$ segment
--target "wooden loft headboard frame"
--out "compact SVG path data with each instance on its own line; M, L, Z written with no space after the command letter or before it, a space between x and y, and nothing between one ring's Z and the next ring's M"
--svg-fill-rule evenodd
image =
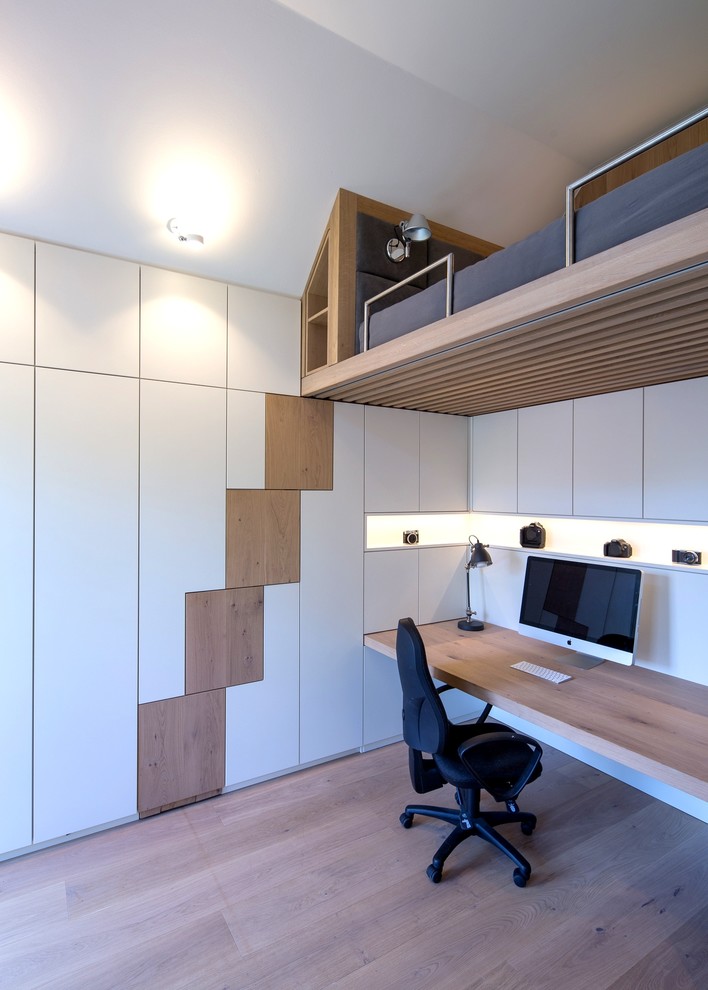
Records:
M672 152L662 156L661 162L665 161L697 146L708 140L708 106L667 128L633 148L612 159L566 186L565 214L566 267L575 262L575 212L577 206L583 205L607 191L656 166L660 162L647 160L646 153L676 136L685 133L685 140L677 142ZM610 186L605 182L602 188L596 185L596 191L579 200L577 196L578 191L595 180L608 175L611 172L616 172L617 180ZM645 156L645 163L631 171L619 169L625 164L637 160L641 156ZM702 128L696 125L707 124Z
M355 354L355 307L357 215L361 214L390 223L392 228L411 213L340 188L327 223L320 246L307 281L302 300L302 369L304 378L325 367L334 366ZM485 256L500 250L500 246L428 219L434 239Z
M708 208L531 282L361 353L305 372L301 384L302 395L368 404L470 416L708 375ZM654 145L617 169L624 176L616 181L616 172L604 172L577 191L576 208L584 196L595 196L653 167L648 160L665 152ZM684 140L683 135L696 131L695 143L654 161L654 165L708 141L707 111L701 111L696 124L667 140L669 144Z

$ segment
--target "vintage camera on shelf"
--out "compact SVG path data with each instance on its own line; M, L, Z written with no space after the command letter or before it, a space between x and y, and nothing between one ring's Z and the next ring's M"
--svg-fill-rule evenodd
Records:
M632 546L626 541L622 539L613 539L604 544L603 552L605 557L628 558L632 556Z
M676 563L692 565L700 565L702 562L702 555L700 551L684 550L672 550L672 562Z
M540 549L545 546L546 534L544 527L540 523L535 522L521 528L520 533L520 545L524 547Z

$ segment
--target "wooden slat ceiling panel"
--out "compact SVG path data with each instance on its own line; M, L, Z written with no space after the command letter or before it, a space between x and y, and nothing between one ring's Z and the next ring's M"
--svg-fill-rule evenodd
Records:
M699 347L706 320L703 316L696 318L690 309L680 314L675 311L671 318L651 312L646 315L644 325L628 328L619 339L613 327L590 333L583 339L578 339L578 333L568 333L565 339L546 340L543 345L545 350L542 360L538 359L537 343L516 345L514 341L497 340L486 348L480 348L474 364L474 381L479 392L495 383L502 384L517 381L520 375L529 382L538 377L546 381L560 377L567 381L569 376L586 377L591 368L607 368L613 380L620 374L629 374L638 363L647 368L673 354L674 350L684 341L689 350ZM448 367L432 366L407 377L405 386L398 382L377 390L372 382L369 402L376 393L382 403L396 396L401 400L421 387L431 396L442 391L451 400L464 396L469 390L468 383L458 384L450 379L451 372L457 369L457 364ZM700 305L708 311L708 292L702 294ZM607 361L610 353L613 361Z
M356 381L339 383L318 393L322 397L362 403L471 415L694 377L708 375L708 262L521 325L497 330L483 338L461 344L442 354L413 360Z
M619 319L629 327L644 320L663 321L664 326L670 326L676 321L697 312L702 319L701 307L708 295L708 290L700 287L692 293L683 282L679 285L666 288L660 298L660 306L654 297L629 298L616 301L609 315L604 309L598 312L588 310L551 317L532 326L516 327L471 343L468 348L474 351L477 370L486 362L494 362L498 353L508 350L510 341L514 341L514 354L521 358L524 353L538 358L539 348L552 344L554 337L570 344L578 337L586 338L590 347L592 342L617 338ZM452 351L440 356L432 356L424 361L408 365L410 372L406 379L411 382L416 381L415 368L420 368L420 379L429 383L437 368L447 371L454 357ZM381 389L381 375L369 379L377 393L385 395L388 388L396 390L396 381ZM361 388L366 388L366 379L361 382ZM456 353L461 354L463 349L458 348Z

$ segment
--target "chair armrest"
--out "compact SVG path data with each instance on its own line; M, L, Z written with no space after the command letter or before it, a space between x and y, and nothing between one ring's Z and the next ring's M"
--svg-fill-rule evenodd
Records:
M538 742L529 736L511 730L481 734L464 741L458 748L458 754L467 769L477 780L483 788L499 801L514 800L530 780L540 761L542 754L542 748ZM484 749L491 747L503 756L505 749L507 753L514 752L518 754L521 747L525 747L528 754L527 759L502 789L498 785L499 777L491 779L492 775L485 775L475 763L492 759L493 755L485 756Z

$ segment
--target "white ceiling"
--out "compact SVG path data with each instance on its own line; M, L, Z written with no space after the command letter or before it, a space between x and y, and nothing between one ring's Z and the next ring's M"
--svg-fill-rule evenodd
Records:
M565 182L708 101L708 2L702 0L411 0L71 0L0 0L0 229L292 295L300 295L337 188L341 186L504 244L519 238L562 212ZM170 216L191 214L206 242L202 253L186 253L164 230Z

